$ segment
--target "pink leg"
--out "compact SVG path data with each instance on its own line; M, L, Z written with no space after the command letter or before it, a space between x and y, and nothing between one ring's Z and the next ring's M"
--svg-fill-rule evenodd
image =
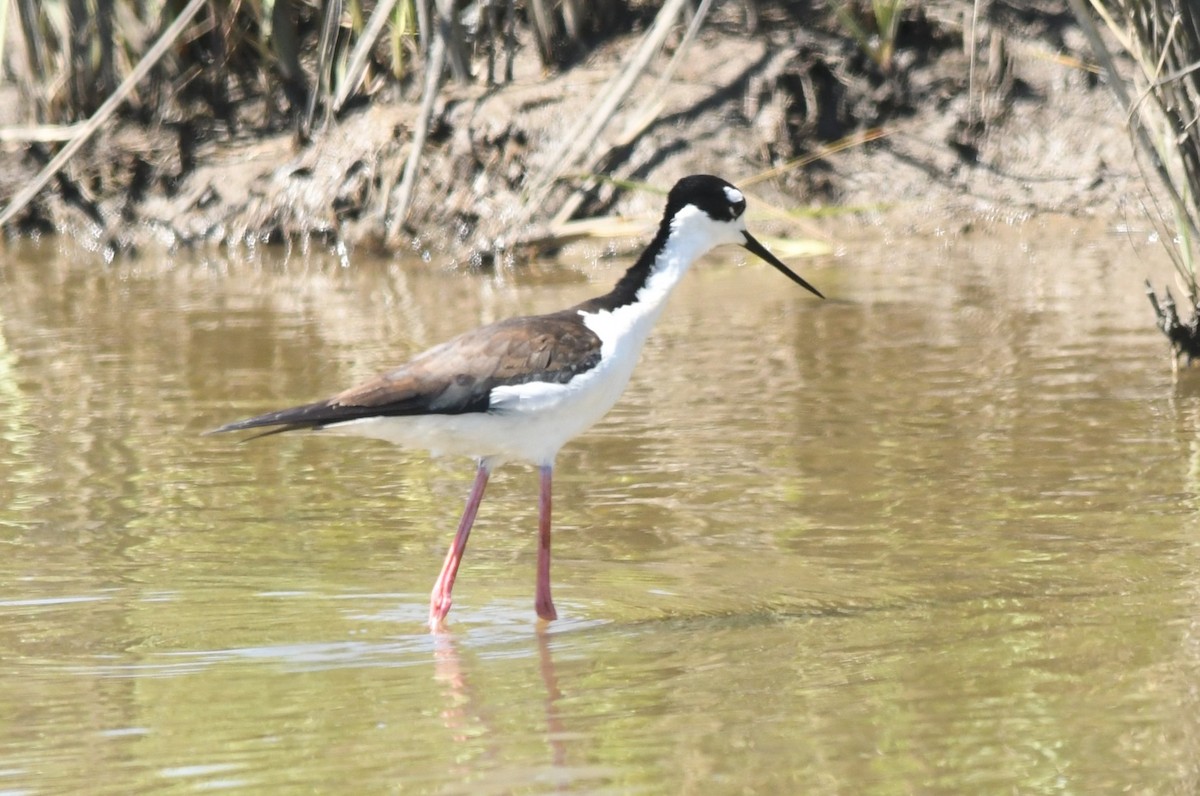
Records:
M557 619L557 614L551 597L550 580L551 506L552 465L545 465L539 468L540 480L539 521L539 540L537 570L537 579L535 603L536 612L541 619L549 621Z
M452 545L447 554L441 571L431 593L429 623L431 630L437 631L450 610L452 602L451 594L458 569L489 478L491 466L486 460L480 462L474 483Z

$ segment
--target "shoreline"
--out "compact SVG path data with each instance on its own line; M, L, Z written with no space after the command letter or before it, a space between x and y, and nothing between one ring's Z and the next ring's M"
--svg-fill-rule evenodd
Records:
M815 207L862 214L862 224L885 224L898 234L934 235L994 219L1011 224L1043 213L1121 219L1150 193L1134 161L1132 145L1109 89L1081 65L1088 57L1082 35L1071 22L1031 24L1024 30L977 29L974 58L952 42L964 33L952 17L922 17L927 36L897 53L899 75L879 85L847 68L855 53L823 30L778 29L752 37L710 24L692 45L704 58L685 59L664 89L657 74L669 53L642 75L598 142L601 172L614 181L589 185L578 173L551 184L543 203L531 208L523 194L533 176L550 172L566 125L586 111L640 37L631 33L601 45L579 66L545 77L531 54L517 60L513 82L496 87L446 85L437 97L407 220L400 226L393 215L418 103L374 100L333 121L301 146L292 132L252 133L183 145L180 131L119 120L75 158L55 188L45 190L15 223L18 230L60 233L107 257L143 249L219 246L230 250L279 243L384 252L405 249L480 265L491 257L518 261L525 250L550 251L565 242L564 224L571 219L606 218L610 223L581 228L621 237L620 219L654 216L661 198L654 192L618 188L627 182L664 188L686 173L707 172L748 184L746 193L773 209L767 228L792 234L816 224L795 210ZM39 162L27 152L0 169L2 196L28 181ZM823 144L813 138L823 126L873 140L821 156L847 137Z

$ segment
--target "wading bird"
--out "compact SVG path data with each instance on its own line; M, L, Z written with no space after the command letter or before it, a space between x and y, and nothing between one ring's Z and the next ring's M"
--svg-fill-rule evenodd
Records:
M422 353L408 363L322 401L276 411L222 426L210 433L269 428L263 435L295 430L314 430L374 438L439 454L463 454L477 460L476 476L457 532L431 594L429 625L437 631L449 612L454 581L491 472L503 461L518 460L535 464L540 470L539 533L535 606L538 617L548 621L557 618L550 587L551 480L556 454L566 442L590 427L612 407L626 387L644 343L673 289L696 260L719 245L736 244L747 249L817 296L824 296L770 253L745 228L746 197L730 183L710 175L693 175L680 180L670 191L661 224L651 243L608 293L559 312L508 319L472 330Z

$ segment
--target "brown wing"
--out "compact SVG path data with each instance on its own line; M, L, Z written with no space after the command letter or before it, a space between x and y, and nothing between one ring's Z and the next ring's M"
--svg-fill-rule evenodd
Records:
M212 433L270 426L281 426L277 431L317 427L367 417L484 412L489 410L491 391L498 386L537 382L566 383L573 376L595 367L600 357L601 340L583 324L578 312L568 311L549 315L513 318L474 330L428 350L406 364L323 401L273 412L222 426Z

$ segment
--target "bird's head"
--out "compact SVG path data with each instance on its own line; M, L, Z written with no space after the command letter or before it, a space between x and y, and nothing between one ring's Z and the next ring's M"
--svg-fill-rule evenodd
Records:
M711 175L691 175L678 181L669 193L665 217L674 233L701 236L710 243L709 248L727 244L739 245L770 264L793 281L823 299L823 294L781 262L750 234L745 223L746 198L742 192L727 181Z

